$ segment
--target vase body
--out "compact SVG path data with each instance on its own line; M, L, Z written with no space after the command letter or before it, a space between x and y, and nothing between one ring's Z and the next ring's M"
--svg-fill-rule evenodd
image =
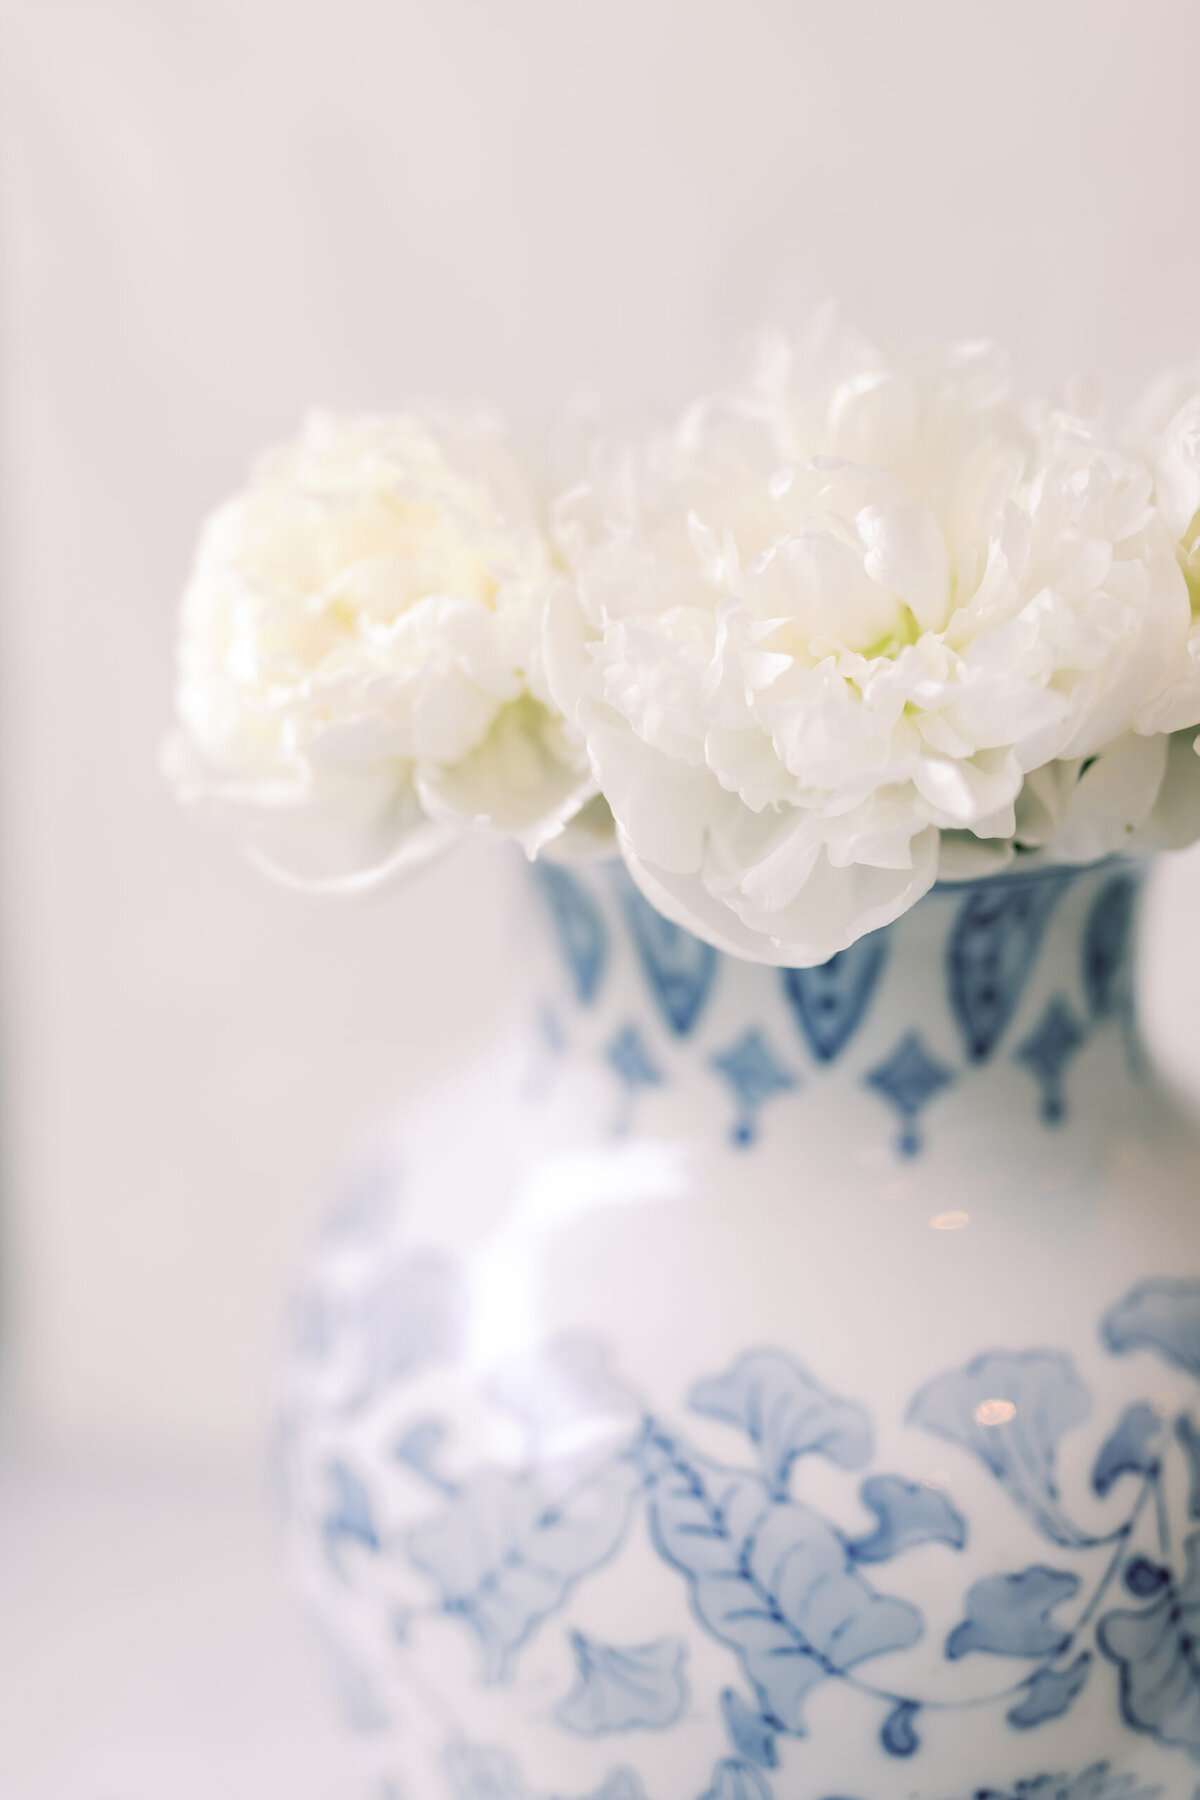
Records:
M936 890L896 924L813 971L783 971L724 958L654 914L616 866L535 871L528 909L528 1013L511 1039L396 1122L316 1248L295 1306L280 1437L290 1551L362 1742L367 1793L411 1800L1004 1800L1194 1800L1200 1765L1200 1138L1142 1058L1131 999L1139 869L1117 864Z

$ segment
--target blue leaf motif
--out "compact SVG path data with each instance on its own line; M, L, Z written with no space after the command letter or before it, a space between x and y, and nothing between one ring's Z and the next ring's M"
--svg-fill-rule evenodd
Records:
M452 1742L444 1753L443 1764L455 1800L533 1800L513 1760L506 1751L492 1746L479 1746L463 1740Z
M967 1594L964 1620L954 1627L947 1640L946 1655L953 1660L975 1651L1016 1657L1053 1657L1061 1654L1071 1643L1071 1633L1050 1620L1053 1609L1078 1593L1079 1576L1037 1565L1018 1573L987 1577L975 1583Z
M1107 1347L1118 1354L1141 1348L1151 1349L1171 1364L1200 1380L1200 1282L1193 1280L1153 1279L1140 1283L1107 1312L1102 1323L1102 1336Z
M991 1352L978 1357L962 1368L934 1378L916 1396L909 1409L909 1420L978 1457L1043 1533L1061 1547L1084 1548L1093 1541L1075 1527L1061 1506L1055 1472L1056 1446L1063 1435L1086 1418L1090 1408L1089 1396L1068 1357L1056 1352L1036 1350L1023 1353Z
M777 1498L785 1495L791 1466L803 1454L820 1453L840 1467L853 1469L868 1461L871 1451L871 1429L868 1415L861 1407L830 1394L795 1360L779 1350L759 1350L743 1353L725 1374L697 1382L689 1393L689 1405L698 1413L741 1428L756 1447L764 1472Z
M683 1671L687 1648L679 1638L667 1637L646 1645L624 1648L604 1644L573 1631L571 1641L577 1664L577 1685L554 1711L560 1725L587 1737L642 1727L660 1730L674 1723L682 1712L687 1700Z
M1128 1473L1144 1476L1154 1473L1158 1467L1163 1424L1160 1414L1148 1402L1140 1401L1129 1405L1097 1455L1091 1477L1093 1489L1098 1497L1105 1498L1121 1475Z
M622 1767L611 1772L587 1800L645 1800L644 1788L637 1774L632 1770Z
M907 1757L916 1753L921 1744L914 1725L920 1709L914 1701L902 1701L891 1712L883 1725L880 1736L882 1747L890 1754L897 1757Z
M366 1488L360 1477L344 1461L336 1460L328 1465L326 1476L332 1495L322 1521L321 1529L326 1555L337 1572L342 1573L342 1550L347 1543L354 1543L372 1552L379 1551L381 1544Z
M563 867L543 860L533 862L532 871L547 901L576 996L585 1005L595 1000L606 968L609 953L608 932L601 912L582 884Z
M775 1727L765 1719L760 1711L750 1707L736 1690L730 1688L723 1691L721 1698L722 1712L732 1743L741 1756L763 1768L775 1768L778 1760L775 1737Z
M755 1767L739 1759L727 1759L717 1764L710 1787L702 1800L770 1800L770 1790L763 1777Z
M512 1657L543 1620L561 1607L579 1578L603 1564L619 1545L626 1531L639 1478L632 1463L618 1459L560 1486L549 1475L487 1470L462 1487L439 1517L415 1529L407 1540L411 1563L438 1583L443 1611L464 1621L476 1632L484 1653L484 1680L504 1680Z
M1082 950L1084 988L1090 1013L1096 1019L1108 1018L1117 1010L1123 976L1127 971L1131 932L1139 886L1138 878L1123 873L1107 883L1093 902L1085 925Z
M849 1543L850 1554L858 1563L875 1563L888 1560L907 1548L933 1541L945 1543L956 1549L962 1549L966 1542L966 1522L945 1493L938 1489L908 1481L897 1475L869 1476L862 1484L860 1492L864 1505L876 1515L878 1522L873 1532Z
M1074 1777L1064 1774L1047 1774L1018 1782L1014 1789L1004 1792L990 1788L976 1791L971 1800L1162 1800L1163 1790L1159 1787L1144 1787L1136 1774L1114 1774L1108 1762L1096 1764Z
M1036 1671L1027 1685L1023 1698L1010 1709L1006 1715L1009 1723L1019 1729L1029 1729L1064 1714L1086 1684L1092 1664L1091 1651L1084 1651L1065 1669L1057 1670L1049 1666Z
M947 956L951 1001L970 1059L982 1062L994 1052L1013 1016L1030 975L1048 918L1070 877L1043 876L1032 880L982 886L963 901L949 941Z
M393 1449L394 1459L441 1493L452 1494L457 1491L456 1484L446 1478L437 1466L446 1438L445 1427L439 1420L426 1418L418 1421L403 1434Z
M1175 1423L1175 1435L1185 1460L1189 1475L1188 1516L1193 1519L1200 1518L1200 1430L1189 1414L1180 1414Z
M637 953L662 1017L676 1036L685 1037L693 1030L709 997L717 971L717 952L709 945L663 917L630 882L622 880L622 900Z
M823 1062L833 1062L857 1030L878 984L889 945L886 931L869 934L819 967L783 970L782 975L784 990L814 1057Z
M1186 1573L1181 1584L1170 1583L1152 1604L1140 1610L1113 1610L1098 1623L1097 1638L1101 1649L1119 1668L1122 1713L1128 1725L1169 1746L1186 1750L1200 1758L1200 1532L1194 1532L1185 1543Z
M666 1437L658 1435L647 1450L652 1535L661 1554L688 1578L694 1609L707 1629L737 1652L764 1713L791 1734L804 1735L802 1704L812 1687L868 1658L911 1645L921 1634L922 1616L905 1601L878 1596L858 1574L840 1537L821 1516L803 1504L775 1500L760 1479L692 1457Z

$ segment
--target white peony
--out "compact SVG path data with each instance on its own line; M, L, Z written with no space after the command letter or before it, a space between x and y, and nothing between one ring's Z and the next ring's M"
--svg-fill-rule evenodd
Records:
M673 430L597 451L591 479L560 501L556 527L574 579L555 590L547 623L547 665L554 697L583 738L633 876L652 903L677 922L740 956L787 964L816 964L903 912L939 877L983 873L1023 850L1084 861L1142 839L1169 842L1200 829L1200 783L1164 734L1200 720L1200 704L1165 717L1162 676L1186 653L1190 613L1186 587L1144 463L1112 446L1092 423L1018 395L997 355L976 345L910 367L828 323L792 349L776 346L746 389L693 408Z
M1132 435L1144 450L1154 472L1156 503L1171 534L1189 592L1192 622L1184 646L1167 671L1145 717L1155 729L1167 731L1189 727L1200 721L1200 367L1199 363L1162 378L1148 393L1135 413Z
M540 652L544 597L554 571L536 500L507 446L487 424L412 416L384 420L317 415L297 441L264 457L245 491L215 513L203 533L183 607L176 694L180 731L167 747L168 770L182 795L224 805L259 859L294 879L354 888L429 857L468 827L494 829L518 840L531 856L574 820L582 837L598 815L586 760L548 699Z

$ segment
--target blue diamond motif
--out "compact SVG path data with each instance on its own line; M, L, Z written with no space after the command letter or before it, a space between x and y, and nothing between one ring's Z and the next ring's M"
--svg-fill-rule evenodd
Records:
M926 1050L917 1032L910 1032L899 1043L888 1058L864 1076L864 1082L878 1091L899 1114L904 1124L897 1146L904 1155L916 1155L921 1147L921 1139L916 1127L916 1119L925 1106L939 1091L953 1082L955 1078L951 1070Z
M666 1078L649 1053L642 1035L637 1026L630 1024L620 1030L605 1051L605 1057L621 1082L625 1093L625 1101L618 1114L614 1127L617 1133L626 1132L631 1122L633 1098L639 1090L663 1085Z
M664 1077L648 1053L637 1026L629 1025L620 1031L607 1050L607 1059L625 1085L632 1091L645 1087L661 1085Z
M767 1100L780 1093L794 1089L799 1085L798 1078L777 1059L761 1031L751 1027L728 1048L710 1058L711 1066L727 1081L739 1106L739 1115L731 1131L732 1142L744 1147L753 1142L757 1135L757 1111Z
M1045 1123L1061 1123L1066 1111L1063 1084L1066 1068L1086 1041L1086 1031L1064 999L1056 996L1048 1005L1038 1025L1014 1052L1014 1060L1026 1067L1042 1089L1041 1114Z

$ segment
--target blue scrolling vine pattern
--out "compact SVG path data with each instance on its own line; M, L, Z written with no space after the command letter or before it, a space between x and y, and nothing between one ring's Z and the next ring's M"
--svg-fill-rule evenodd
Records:
M893 1112L898 1124L897 1153L912 1158L924 1148L923 1115L938 1095L999 1055L1016 1024L1050 921L1081 872L1051 869L1000 878L965 889L957 899L944 950L946 1000L961 1051L957 1064L932 1047L918 1025L903 1029L884 1057L861 1072L860 1080ZM618 866L608 872L618 911L610 919L597 893L563 867L534 865L576 1002L586 1013L602 997L622 925L651 1002L650 1020L621 1022L602 1050L621 1095L613 1130L629 1130L639 1100L649 1089L670 1087L669 1048L687 1043L706 1027L723 962L712 948L657 913ZM792 1022L793 1050L763 1021L749 1022L732 1041L706 1049L705 1066L725 1084L735 1108L728 1139L743 1151L760 1140L760 1111L781 1096L810 1091L811 1080L792 1063L796 1048L806 1050L817 1076L850 1051L885 981L897 926L868 935L817 968L778 970L783 1023ZM1032 1025L1009 1052L1012 1063L1032 1078L1043 1123L1058 1126L1068 1114L1070 1066L1099 1029L1114 1021L1123 1027L1133 1057L1130 955L1139 876L1136 870L1118 867L1099 886L1082 920L1076 1004L1062 991L1052 992ZM567 1039L556 1014L553 1033L543 1033L551 1054L561 1053ZM651 1024L663 1034L662 1055L655 1047Z
M485 1397L538 1434L547 1422L588 1425L569 1454L451 1477L439 1465L452 1436L440 1421L416 1421L396 1448L396 1463L438 1497L437 1509L403 1538L403 1556L431 1588L429 1612L457 1622L475 1642L483 1682L505 1684L528 1643L553 1625L581 1584L618 1557L642 1518L656 1553L684 1584L696 1624L728 1653L730 1680L716 1698L730 1743L702 1800L771 1800L770 1778L788 1742L808 1735L807 1699L823 1683L840 1682L855 1693L883 1752L899 1760L919 1757L927 1730L961 1709L993 1708L1021 1735L1062 1717L1107 1670L1113 1706L1129 1730L1200 1765L1200 1433L1192 1414L1140 1399L1127 1406L1098 1447L1089 1478L1096 1500L1126 1496L1118 1518L1097 1532L1080 1526L1059 1489L1058 1447L1089 1416L1091 1397L1069 1355L1057 1350L990 1351L928 1380L911 1401L907 1421L982 1466L1045 1542L1045 1559L973 1581L942 1649L947 1664L978 1656L1013 1668L971 1700L909 1690L873 1673L876 1661L916 1643L926 1631L920 1608L886 1589L895 1561L921 1545L951 1559L967 1544L969 1523L948 1490L873 1468L873 1422L860 1404L831 1392L787 1351L757 1348L690 1387L688 1409L742 1443L748 1454L727 1461L701 1450L612 1371L598 1340L560 1339L490 1384ZM561 1731L593 1738L671 1729L689 1706L688 1644L678 1637L612 1644L573 1629L566 1633L575 1673L550 1715ZM1103 1315L1099 1339L1114 1357L1146 1351L1200 1384L1200 1279L1142 1281ZM346 1580L346 1555L393 1551L376 1525L368 1474L339 1459L326 1470L327 1511L320 1525L335 1579ZM1011 1791L980 1789L972 1800L1154 1800L1160 1792L1099 1763L1077 1775L1039 1774ZM456 1743L447 1762L457 1800L534 1800L503 1752ZM856 1476L870 1529L850 1532L803 1496L803 1464L814 1456ZM618 1767L595 1800L647 1800L634 1773ZM1166 1494L1186 1486L1191 1529L1175 1543Z

